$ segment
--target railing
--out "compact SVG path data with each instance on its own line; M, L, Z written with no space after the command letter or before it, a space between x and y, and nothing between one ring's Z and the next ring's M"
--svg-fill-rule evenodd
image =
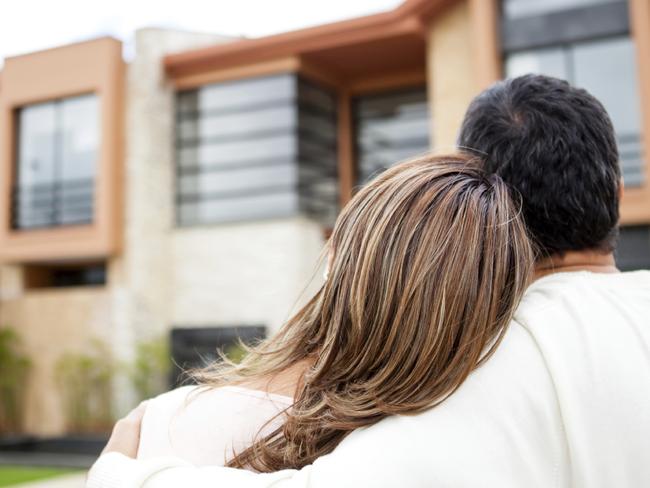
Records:
M92 222L94 210L94 181L90 179L77 179L43 184L25 185L18 184L12 188L11 207L11 220L13 228L20 229L44 228L68 225L84 225Z

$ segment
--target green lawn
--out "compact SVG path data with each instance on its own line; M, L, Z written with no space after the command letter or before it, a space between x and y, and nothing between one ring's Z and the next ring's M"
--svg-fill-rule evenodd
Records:
M66 469L24 466L0 466L0 487L10 486L15 484L39 480L54 477L60 475L74 472L74 470Z

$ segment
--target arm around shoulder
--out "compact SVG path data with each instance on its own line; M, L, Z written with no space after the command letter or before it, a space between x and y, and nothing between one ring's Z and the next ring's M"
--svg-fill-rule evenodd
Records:
M177 488L190 486L194 488L236 487L241 488L290 487L309 486L307 480L309 467L301 471L288 470L267 474L260 474L238 469L219 467L195 467L175 458L154 458L147 460L136 460L119 453L111 452L101 456L89 471L85 488Z
M374 430L381 426L376 426L371 429L357 432L347 439L332 453L318 460L312 465L299 470L285 470L273 473L260 474L238 469L219 467L196 467L174 458L161 458L145 460L135 460L118 453L109 453L101 456L90 471L86 488L184 488L188 486L196 488L322 488L335 486L339 488L371 486L375 488L394 488L395 484L395 467L399 466L400 480L408 486L408 482L403 475L409 469L393 459L391 463L387 452L393 449L380 448L375 441Z

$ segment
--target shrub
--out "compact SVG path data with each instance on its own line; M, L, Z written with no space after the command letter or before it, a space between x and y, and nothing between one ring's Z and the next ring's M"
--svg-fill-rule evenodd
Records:
M17 334L13 329L5 327L0 329L0 434L12 433L20 431L22 426L27 378L31 363L29 359L20 349L20 340Z
M240 363L248 353L248 350L245 344L239 340L231 344L224 348L223 353L227 359L235 363Z
M112 382L115 372L115 364L106 346L98 340L93 340L87 352L79 353L66 353L58 360L55 371L56 379L62 393L64 412L68 431L80 433L99 432L110 430L114 421L112 395Z
M136 345L135 357L133 363L128 366L129 375L130 379L139 401L151 398L168 390L169 386L171 367L171 355L168 340L164 337L141 342Z

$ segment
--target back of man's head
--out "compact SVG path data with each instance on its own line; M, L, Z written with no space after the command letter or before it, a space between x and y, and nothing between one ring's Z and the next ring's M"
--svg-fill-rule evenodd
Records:
M498 174L521 195L525 221L541 255L562 254L568 251L597 250L607 254L614 249L617 233L620 173L615 135L611 121L602 104L585 90L570 86L566 81L539 75L527 75L497 83L482 93L473 100L465 116L459 138L459 148L480 154L484 158L487 170Z

